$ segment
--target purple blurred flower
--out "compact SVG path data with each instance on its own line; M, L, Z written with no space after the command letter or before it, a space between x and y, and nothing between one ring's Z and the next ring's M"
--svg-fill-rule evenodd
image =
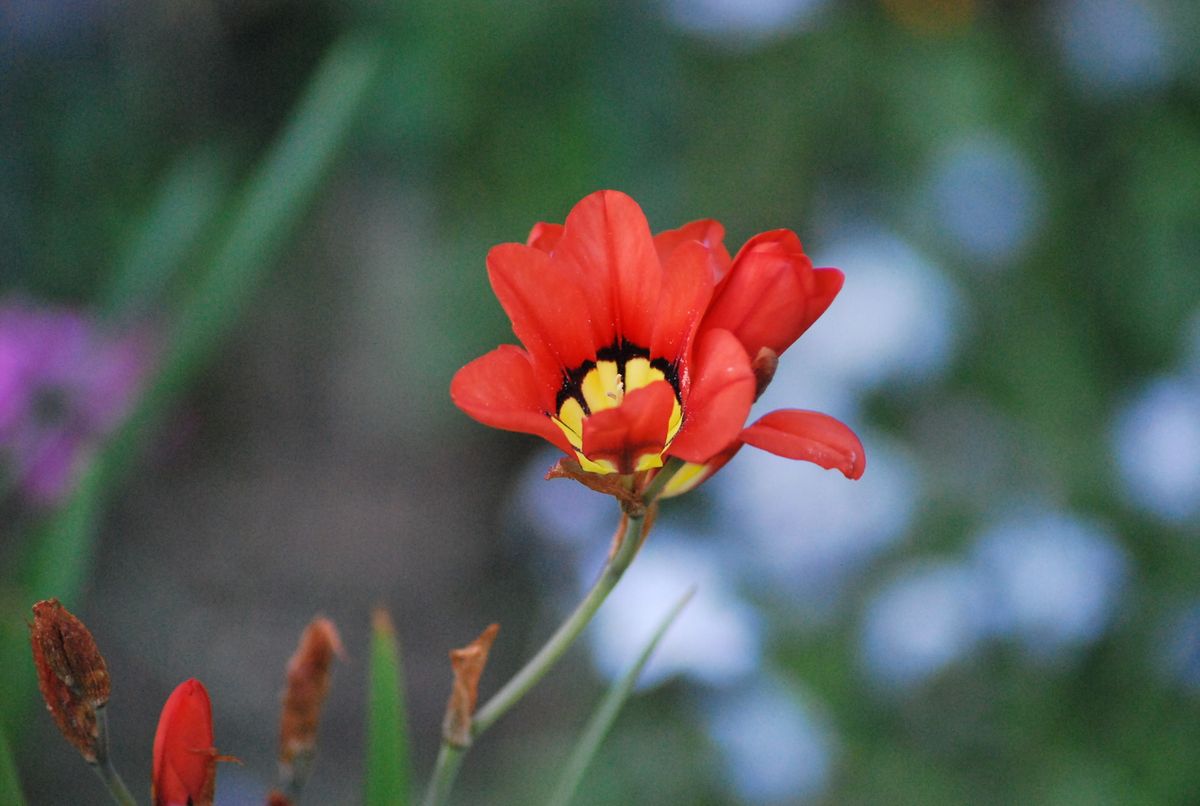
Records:
M80 459L94 449L99 439L113 429L126 414L148 366L149 352L141 334L123 335L111 333L79 311L63 308L38 307L26 300L10 298L0 301L0 470L8 486L16 489L31 503L42 506L57 503L71 488Z

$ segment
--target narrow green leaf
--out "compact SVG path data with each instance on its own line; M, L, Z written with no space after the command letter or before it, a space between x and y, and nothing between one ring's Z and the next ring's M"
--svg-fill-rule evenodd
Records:
M214 222L227 197L231 171L227 156L215 149L198 149L187 153L176 161L163 181L134 238L130 239L116 263L113 281L100 300L100 308L107 316L127 316L132 313L140 313L159 301L172 275L180 268L197 245L206 229Z
M365 800L366 806L403 806L410 801L410 770L408 754L407 723L399 649L393 625L385 610L379 609L374 614L370 661L367 724L367 746Z
M0 803L7 804L11 806L25 806L25 802L18 777L14 760L4 732L0 730Z
M663 637L695 593L695 588L690 588L678 601L664 617L648 643L632 667L620 678L614 682L593 714L575 746L565 766L554 791L548 802L549 806L568 806L589 765L624 704L631 694L639 676Z

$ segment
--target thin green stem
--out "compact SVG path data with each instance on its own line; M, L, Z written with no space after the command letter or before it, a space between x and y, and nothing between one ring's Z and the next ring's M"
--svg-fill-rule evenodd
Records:
M104 783L118 806L138 806L136 801L124 783L112 762L108 752L108 724L106 707L102 706L96 709L96 716L98 729L96 761L92 766Z
M472 738L477 738L526 695L551 669L586 627L635 557L644 538L645 510L628 515L628 523L620 544L585 597L538 652L495 695L476 711L472 724ZM425 800L426 806L442 806L447 800L463 757L469 747L458 747L443 741ZM641 498L642 505L647 508L655 501L672 477L682 468L684 463L680 459L671 458L648 485Z
M657 499L670 481L683 467L685 462L677 458L671 457L664 466L653 478L643 493L643 501L648 505Z
M443 742L436 762L434 775L430 782L424 802L425 806L439 806L446 803L460 767L466 748L456 747L447 742Z
M485 704L476 713L472 726L472 736L480 735L522 698L553 666L585 628L632 561L640 544L644 522L644 515L629 518L627 529L620 546L595 583L581 602L531 660Z

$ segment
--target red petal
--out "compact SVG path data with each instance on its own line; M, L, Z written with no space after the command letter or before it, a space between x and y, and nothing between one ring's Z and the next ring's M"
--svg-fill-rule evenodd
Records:
M544 222L538 222L532 229L526 241L526 245L547 253L552 253L562 236L564 225Z
M844 274L837 268L819 268L813 270L814 289L806 304L801 332L797 338L813 324L829 307L844 285Z
M676 394L670 384L664 381L657 381L627 394L619 406L594 413L585 419L583 427L583 454L592 461L608 460L617 468L617 472L625 474L634 472L641 457L650 454L658 455L663 449Z
M154 739L153 758L152 800L156 806L186 806L192 803L211 803L211 779L215 774L216 752L213 748L211 705L207 692L199 681L191 679L179 685L168 699L162 711Z
M847 478L857 479L862 476L866 466L865 453L861 441L846 425L827 415L816 412L789 409L771 412L741 432L741 438L745 443L784 457L812 462L826 469L839 469Z
M841 286L834 269L822 270L819 278L794 232L778 230L755 236L740 250L726 279L717 290L702 328L721 328L734 332L750 355L756 355L763 346L782 354L829 304Z
M556 389L564 370L574 369L587 360L595 358L595 346L587 331L588 306L577 278L572 271L552 262L547 254L531 247L509 243L492 247L487 258L488 273L493 290L512 322L514 332L533 357L540 382Z
M649 346L651 358L663 357L674 364L689 346L711 298L713 283L708 263L710 250L695 241L687 241L673 251L664 271L664 280Z
M554 425L546 412L553 404L553 398L536 379L529 355L515 346L504 345L465 365L454 375L449 392L454 403L473 419L492 427L540 436L570 454L571 449L561 430Z
M709 250L709 266L714 284L719 282L727 273L731 263L731 258L723 242L725 232L723 226L715 220L707 219L689 223L677 229L664 231L654 236L654 243L661 265L666 266L673 251L680 245L689 241L698 241Z
M653 319L662 281L662 272L646 220L640 207L628 195L610 190L592 193L579 202L567 217L564 233L555 250L555 258L573 265L577 270L585 289L584 293L592 315L593 336L598 346L606 346L622 338L646 349L649 345L653 326Z
M755 392L755 379L746 352L733 334L723 330L710 330L700 335L690 373L690 389L683 405L684 421L680 432L669 449L669 454L691 462L703 463L734 441L748 416Z

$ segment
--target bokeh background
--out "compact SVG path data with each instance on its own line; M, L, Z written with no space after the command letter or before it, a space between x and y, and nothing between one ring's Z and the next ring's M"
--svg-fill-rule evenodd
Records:
M460 803L537 803L608 679L628 664L652 625L690 583L701 591L656 658L585 781L580 804L892 803L1183 804L1200 799L1200 57L1200 6L1187 0L675 0L586 3L7 0L0 5L0 660L0 712L32 804L101 803L103 792L36 703L23 630L31 601L57 594L89 624L110 660L115 758L135 792L147 792L153 727L163 699L183 677L202 678L215 699L218 745L246 763L222 767L218 803L258 803L271 783L282 668L306 620L319 611L341 625L349 655L336 674L308 803L359 802L369 610L386 604L403 642L417 777L430 770L449 681L446 654L493 620L503 625L483 687L491 691L535 649L597 571L617 517L611 501L541 475L555 460L535 439L485 430L451 406L446 388L457 367L512 335L485 281L484 255L602 186L622 189L642 203L656 231L706 216L724 221L731 249L762 229L794 228L817 264L842 267L848 282L832 309L788 354L762 405L823 409L854 426L868 448L862 481L747 450L707 486L668 507L629 576L567 661L471 753L458 792Z

